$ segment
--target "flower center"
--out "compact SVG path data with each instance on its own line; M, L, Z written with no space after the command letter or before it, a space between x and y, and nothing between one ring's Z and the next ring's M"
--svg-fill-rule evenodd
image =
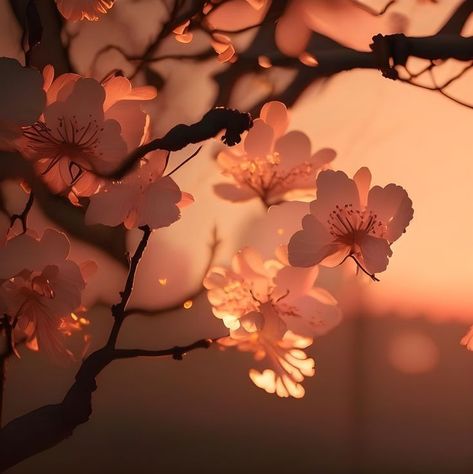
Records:
M80 124L75 114L71 118L63 116L57 118L56 126L49 127L46 123L39 121L31 126L24 129L23 134L29 141L29 147L35 151L41 154L41 158L48 158L52 160L44 173L48 171L63 158L68 158L76 162L76 164L82 168L87 168L90 160L103 154L97 150L100 143L100 138L103 127L89 113L88 120L85 124Z
M345 204L342 206L336 205L335 209L330 213L327 221L330 234L338 241L349 244L353 244L357 242L358 238L367 235L371 235L377 237L383 237L386 230L386 226L373 211L367 209L363 210L353 209L353 204Z
M302 163L288 170L280 170L280 164L281 162L279 153L275 152L264 156L251 159L247 158L243 158L239 164L231 168L230 172L239 183L248 186L256 192L262 195L278 186L282 186L287 187L294 181L303 177L315 176L315 169L313 165L307 162Z

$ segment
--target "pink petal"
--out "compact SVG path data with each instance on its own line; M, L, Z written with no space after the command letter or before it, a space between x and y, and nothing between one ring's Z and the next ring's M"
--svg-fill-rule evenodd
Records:
M138 210L138 226L147 225L153 229L167 227L176 221L180 218L180 211L177 205L181 199L181 191L175 182L169 177L164 177L151 184L145 191L143 196L143 200Z
M278 139L275 144L275 149L280 155L281 162L279 166L283 169L290 169L305 162L310 162L311 143L306 134L300 131L291 131ZM314 174L314 180L315 178L315 172Z
M359 243L361 253L363 258L363 262L361 262L369 273L375 274L386 270L390 256L392 255L392 251L387 240L368 235L365 235Z
M282 102L276 101L272 101L263 105L263 106L260 112L260 117L264 122L272 127L274 132L275 137L281 136L286 130L289 124L289 118L286 106Z
M337 154L335 150L331 148L322 148L313 154L311 158L311 162L315 168L319 169L324 167L335 159Z
M246 279L251 279L257 277L265 276L266 272L264 267L262 255L256 250L250 247L243 248L233 257L232 264L232 269Z
M147 119L147 114L143 112L137 102L125 101L121 101L116 103L107 110L105 114L105 120L114 120L120 124L121 131L121 135L127 146L128 151L132 150L141 144L146 129Z
M185 192L181 192L181 198L177 205L180 209L182 209L189 206L195 202L195 200L193 196L189 193Z
M371 189L368 196L368 209L377 214L378 218L387 225L387 232L385 237L389 242L393 242L399 238L406 229L413 217L413 213L412 202L407 193L403 188L394 184L390 184L383 188L376 186Z
M113 76L103 84L103 86L106 92L106 96L103 107L105 112L106 111L115 104L120 101L127 100L137 101L144 100L150 100L156 97L157 93L156 89L151 86L146 86L135 88L133 88L130 82L127 78L120 76Z
M87 225L96 224L101 224L111 226L116 226L122 224L125 220L130 212L140 192L137 185L132 185L125 183L113 183L98 193L91 196L89 205L85 215L85 221Z
M292 237L288 246L288 258L291 265L299 267L309 267L322 262L325 258L334 253L339 249L340 245L332 242L331 236L325 227L312 215L309 214L304 217L302 222L303 230L296 232Z
M58 263L65 260L69 253L70 247L70 243L68 239L64 233L57 231L53 229L46 229L40 241L42 257L45 258L49 258L50 263Z
M353 177L353 179L357 186L359 195L360 203L362 207L366 207L367 203L369 189L371 184L371 173L367 167L362 167L357 171Z
M325 304L319 300L309 295L304 295L291 302L295 308L300 317L285 317L288 327L288 329L298 334L305 335L317 336L326 334L340 323L342 318L342 314L340 308L335 304Z
M294 301L292 300L300 295L307 293L313 286L319 272L318 267L314 266L306 268L286 266L282 268L277 274L274 280L276 287L275 291L278 295L282 296L289 292L287 296L284 300L285 302Z
M335 210L336 206L344 207L347 204L352 205L352 209L356 210L360 208L358 189L354 181L341 171L325 170L319 173L316 183L317 187L317 199L311 203L311 213L319 219L323 224L327 221L330 213Z
M246 153L252 157L265 157L272 152L272 149L274 134L272 127L260 119L255 119L253 127L249 131L245 138L244 145Z

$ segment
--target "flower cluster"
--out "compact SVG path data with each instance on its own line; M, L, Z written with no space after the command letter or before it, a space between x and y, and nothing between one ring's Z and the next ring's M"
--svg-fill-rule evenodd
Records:
M264 361L267 367L261 373L255 369L250 370L250 378L260 388L283 397L291 396L301 398L305 392L301 384L304 378L314 374L314 361L301 350L311 345L313 336L325 334L340 322L341 315L335 299L325 289L313 287L318 274L317 266L307 269L297 268L289 266L282 251L279 252L279 259L264 261L259 253L251 248L245 248L236 254L233 259L231 268L215 267L210 270L204 281L213 312L230 330L230 335L218 341L224 347L234 346L243 351L254 352L256 360Z
M156 97L156 89L150 86L133 87L128 79L121 76L111 76L102 83L76 74L64 74L54 78L54 69L48 65L43 71L43 77L35 70L23 67L15 60L1 57L0 65L7 86L1 93L5 106L0 114L0 148L6 150L19 150L25 158L32 161L39 176L54 193L66 194L73 204L82 205L80 198L90 198L86 218L90 224L98 223L114 226L122 224L129 228L147 225L153 229L169 225L180 218L179 209L193 201L192 195L182 192L172 178L163 176L168 156L165 152L153 152L144 157L133 172L119 182L110 182L101 177L116 170L129 154L149 138L150 117L142 108L143 103ZM25 107L13 107L12 95L25 98Z
M280 102L269 102L262 107L260 115L239 146L219 153L218 162L229 182L215 185L217 195L231 201L243 201L257 197L269 208L273 220L282 219L284 212L279 203L298 198L316 198L311 203L289 202L291 222L277 251L277 259L264 260L256 250L247 247L234 256L231 268L212 267L203 281L215 316L229 329L229 336L218 339L219 345L253 353L263 368L249 370L250 379L260 388L283 397L300 397L304 396L303 379L314 375L314 361L303 351L313 342L313 337L325 334L340 322L341 313L337 302L329 292L314 285L319 271L317 264L333 266L351 257L364 272L375 278L375 273L384 271L392 254L391 244L402 235L413 216L412 203L404 189L394 184L371 187L371 173L363 167L350 179L344 172L327 169L337 153L329 147L312 153L310 140L302 131L288 131L289 118L286 106ZM0 148L20 151L53 193L66 194L73 205L85 206L85 220L87 224L156 229L169 226L180 218L180 209L193 202L193 197L181 190L166 170L170 152L156 151L148 153L119 181L110 181L104 177L113 173L135 149L149 141L150 118L143 105L157 95L153 87L134 87L126 77L112 75L102 82L75 74L64 74L55 78L52 66L45 67L42 74L4 57L0 62L0 70L5 73L7 88L1 93L6 105L0 116ZM85 287L85 270L68 258L69 242L64 234L48 229L40 238L29 229L23 234L14 236L10 220L1 215L0 224L0 310L8 317L16 336L27 340L30 347L38 347L56 356L70 355L63 337L81 326L82 294ZM20 112L9 114L9 94L23 94L28 105ZM302 218L302 231L293 225ZM58 6L66 7L67 2L58 1Z
M262 107L259 118L254 121L253 127L247 134L243 143L232 150L224 150L218 156L218 162L222 169L224 175L231 177L234 183L223 183L215 186L216 193L222 198L232 201L245 201L258 196L262 201L268 205L287 199L313 195L315 187L316 175L323 169L335 158L336 154L334 150L326 148L312 154L310 140L303 132L297 131L286 132L289 122L287 110L283 103L274 101L266 104Z
M147 138L149 126L149 115L142 110L142 102L153 98L157 95L154 87L133 88L127 78L116 76L111 77L102 84L92 78L84 78L77 74L64 74L54 79L54 69L48 65L43 72L47 103L42 115L33 125L24 128L20 149L23 154L34 162L38 172L54 192L68 192L70 200L76 200L78 196L89 196L98 191L101 181L93 172L105 173L113 171L127 155Z
M0 311L9 318L11 327L15 330L15 341L26 340L28 347L43 350L59 361L73 355L66 345L65 336L80 328L87 320L75 314L84 311L81 301L81 296L86 284L85 277L95 265L91 262L81 267L68 258L70 245L66 235L48 228L41 237L30 234L9 236L6 219L2 218L2 245L0 249L0 259L2 263L0 270Z
M123 224L129 229L146 225L154 229L168 226L180 218L180 208L193 203L193 198L190 194L181 192L176 183L169 177L163 177L168 155L166 152L159 151L148 155L146 159L142 160L139 167L121 181L108 183L103 186L98 193L91 196L89 205L86 212L86 223L91 224L100 224L112 226Z

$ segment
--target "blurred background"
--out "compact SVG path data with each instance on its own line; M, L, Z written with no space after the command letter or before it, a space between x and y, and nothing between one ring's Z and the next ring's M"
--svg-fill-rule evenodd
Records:
M396 183L408 190L416 211L405 235L393 245L394 256L378 284L356 275L350 266L322 273L322 281L337 297L344 310L344 321L329 334L316 340L309 352L316 359L316 376L305 381L306 395L302 400L280 399L254 387L247 376L251 355L214 349L194 352L183 360L135 360L115 362L100 375L91 420L77 429L69 440L9 470L13 474L36 472L105 473L201 472L380 473L473 473L473 355L458 343L473 322L473 202L471 144L472 110L431 91L383 78L378 70L353 70L318 79L312 69L302 75L297 68L272 67L250 70L209 57L204 60L163 60L147 64L136 76L136 83L151 83L159 88L158 98L149 107L153 117L153 136L160 136L176 124L197 121L212 105L228 105L257 113L266 99L283 99L290 109L290 129L302 129L311 139L313 150L330 146L338 152L332 167L353 174L361 165L371 168L374 184ZM223 180L214 158L221 147L217 140L206 144L198 156L174 175L181 188L193 194L196 201L173 227L155 232L140 267L132 304L153 309L182 302L198 291L208 261L214 227L221 241L213 262L227 265L235 250L251 243L271 254L275 245L274 222L270 223L261 203L256 200L236 205L215 196L213 186ZM108 45L116 45L130 55L140 55L165 22L168 2L151 0L120 0L100 22L60 24L52 2L44 1L39 8L44 26L44 40L34 59L39 67L51 61L59 72L72 70L101 79L114 68L132 76L136 64ZM372 35L400 31L416 36L435 34L467 2L399 0L383 16L376 16L348 0L313 0L312 44L316 50L333 47L327 38L345 46L367 51ZM94 226L82 234L76 222L65 222L44 203L34 207L29 224L39 231L47 227L63 228L73 237L72 254L77 261L94 259L100 267L86 289L93 348L102 345L111 325L110 304L116 301L126 275L118 241L133 249L138 234L116 229L113 251L93 238L102 231ZM163 348L225 333L220 321L213 317L204 294L192 299L192 307L154 316L132 316L125 322L120 341L121 346ZM44 355L21 350L21 359L9 361L4 414L5 422L42 405L60 401L74 377L77 366L55 367ZM22 58L20 43L22 2L0 3L0 55ZM271 6L255 11L244 0L229 2L233 7L214 20L217 27L237 29L251 21L260 22ZM233 38L240 56L281 49L261 27ZM207 37L197 31L191 44L180 44L171 35L155 54L191 55L208 49ZM451 93L472 104L471 71L454 84ZM439 66L439 78L454 75L461 66L451 59ZM194 146L171 155L176 164L195 150ZM467 19L461 26L462 35L472 34L473 26ZM363 2L380 11L387 2ZM414 61L411 70L419 70L426 65ZM11 183L2 184L6 194Z

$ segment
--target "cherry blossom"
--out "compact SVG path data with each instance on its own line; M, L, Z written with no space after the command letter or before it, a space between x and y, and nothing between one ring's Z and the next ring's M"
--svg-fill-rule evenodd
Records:
M85 19L91 21L95 21L99 20L101 14L106 14L113 6L116 0L56 0L57 8L65 19L75 22Z
M75 74L64 74L54 79L54 69L50 66L43 69L44 85L47 95L47 104L43 114L35 124L24 129L24 139L21 146L23 154L34 161L38 171L55 193L68 191L71 201L77 196L89 196L98 190L101 181L91 171L104 173L113 171L127 154L141 144L148 137L149 117L142 109L142 102L155 98L156 90L150 86L133 88L128 79L118 76L111 77L102 84L91 78L85 78Z
M213 313L218 318L230 329L230 336L219 341L224 346L237 346L240 350L254 352L257 360L267 360L271 368L260 374L255 371L250 372L250 377L258 386L281 396L303 396L304 392L300 384L304 376L313 375L313 362L299 349L307 347L312 341L311 336L325 334L340 322L341 314L335 299L326 290L313 286L318 274L318 268L296 268L288 265L283 251L278 252L279 259L264 261L259 253L251 248L245 248L236 254L233 259L231 268L215 267L210 270L204 281Z
M91 224L101 223L105 225L114 226L123 224L129 229L146 225L153 229L168 226L180 218L180 209L194 201L189 193L182 193L171 177L162 177L167 161L167 152L159 151L150 155L142 161L141 166L125 177L122 181L109 183L103 186L99 192L91 196L89 205L86 212L86 223Z
M370 189L371 173L367 168L361 168L351 180L343 171L326 170L320 173L317 179L317 197L310 205L310 213L302 219L302 229L294 234L289 242L288 251L290 265L308 267L321 263L330 266L340 263L349 256L353 258L361 269L368 273L374 278L374 274L383 271L387 268L389 258L392 254L391 246L405 231L413 216L412 202L403 188L391 183L384 187L375 186Z
M267 205L273 204L283 199L312 195L314 189L317 173L335 158L336 154L334 150L325 148L311 155L311 144L309 138L301 131L292 131L285 133L289 123L289 119L286 107L283 103L274 101L266 104L262 107L259 118L254 121L254 126L247 134L243 143L231 150L224 150L218 156L218 162L222 169L224 175L232 177L235 183L223 183L215 186L216 193L222 198L233 201L244 201L258 196Z
M0 272L0 307L11 319L16 331L26 336L29 347L44 350L57 360L73 354L65 346L65 336L81 326L77 317L73 319L73 312L82 311L81 294L85 287L85 278L81 269L76 263L68 258L70 244L65 235L49 228L40 239L28 233L8 238L0 250L0 258L2 265ZM86 266L89 270L92 264Z
M2 86L0 90L0 101L2 105L0 109L0 149L7 150L14 150L16 147L15 142L21 135L21 127L34 124L42 112L45 104L45 94L42 85L42 81L41 74L35 69L24 67L15 59L3 57L0 60L0 76L2 79Z

